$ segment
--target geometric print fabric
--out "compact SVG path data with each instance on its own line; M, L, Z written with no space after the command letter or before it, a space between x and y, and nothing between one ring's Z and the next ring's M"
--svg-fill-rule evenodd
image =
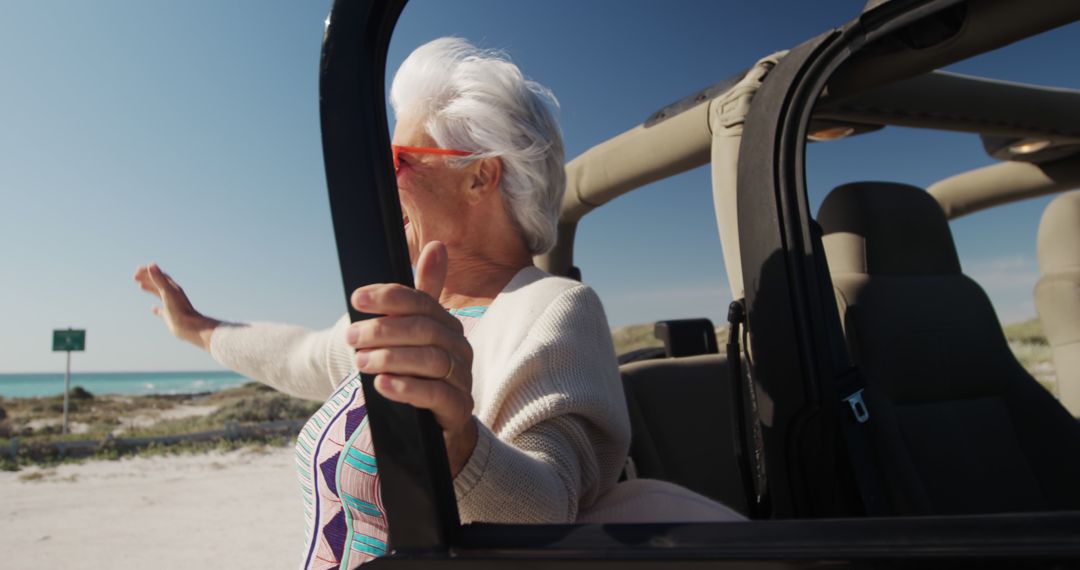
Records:
M304 505L306 544L301 568L305 570L352 569L387 552L388 533L374 448L367 419L359 372L354 371L310 419L298 435L296 443L296 459ZM468 307L449 311L463 323L467 336L488 307Z

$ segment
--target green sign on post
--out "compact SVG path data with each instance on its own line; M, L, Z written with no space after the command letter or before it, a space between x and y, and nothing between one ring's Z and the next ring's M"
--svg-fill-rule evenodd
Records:
M53 351L85 351L85 330L79 330L68 329L64 330L53 330Z
M65 382L63 406L63 413L62 434L69 434L68 418L70 383L71 351L85 351L85 329L76 330L71 328L62 330L53 330L53 351L63 351L67 353L67 368L65 374Z

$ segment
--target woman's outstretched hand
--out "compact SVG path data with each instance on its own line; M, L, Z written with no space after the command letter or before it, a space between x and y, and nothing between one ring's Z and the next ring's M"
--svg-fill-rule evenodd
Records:
M195 310L182 288L155 263L138 267L133 277L141 289L157 297L161 302L161 306L152 306L152 312L161 317L173 335L206 350L210 348L210 338L213 331L220 323L220 321L207 317Z
M416 265L416 289L394 284L378 284L359 288L351 295L351 304L359 311L383 316L351 324L347 334L347 343L356 349L356 366L362 372L376 375L375 387L382 395L391 400L431 410L443 430L452 475L456 476L468 461L476 445L478 433L473 413L472 380L471 373L473 354L460 322L438 303L447 272L447 252L444 244L430 241L421 251Z

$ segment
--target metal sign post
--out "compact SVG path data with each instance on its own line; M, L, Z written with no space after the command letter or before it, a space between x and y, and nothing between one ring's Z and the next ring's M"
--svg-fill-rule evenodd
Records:
M62 434L69 434L69 428L68 415L69 405L71 354L72 351L85 351L85 330L76 330L69 328L65 330L53 330L53 351L65 351L67 354L67 363L65 375L65 383L63 405L63 415Z

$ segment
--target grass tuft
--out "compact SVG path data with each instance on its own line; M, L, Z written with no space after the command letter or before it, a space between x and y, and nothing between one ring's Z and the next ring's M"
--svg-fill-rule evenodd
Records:
M257 423L293 419L307 419L319 409L320 403L301 400L280 393L261 393L252 397L242 398L221 407L209 417L211 421L224 423L230 421L245 423Z
M1037 318L1028 320L1004 326L1004 332L1010 343L1014 342L1035 345L1050 346L1044 334L1041 323Z

